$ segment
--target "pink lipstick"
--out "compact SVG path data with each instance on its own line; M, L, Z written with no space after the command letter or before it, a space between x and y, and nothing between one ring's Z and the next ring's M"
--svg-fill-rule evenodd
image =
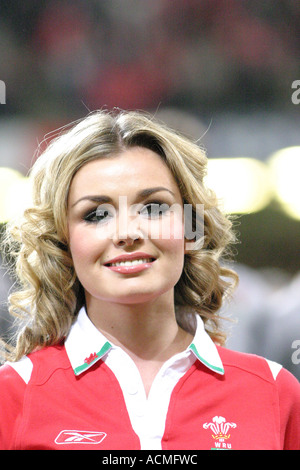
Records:
M152 256L147 253L141 252L137 252L133 253L123 254L117 257L112 259L105 264L106 267L113 271L123 274L131 274L138 273L147 269L151 267L156 258Z

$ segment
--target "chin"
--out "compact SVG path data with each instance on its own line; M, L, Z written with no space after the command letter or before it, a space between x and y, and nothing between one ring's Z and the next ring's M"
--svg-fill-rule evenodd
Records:
M112 302L121 304L134 305L150 302L151 302L160 297L160 294L150 293L142 293L140 292L135 294L133 293L125 295L118 296L118 297L111 300Z

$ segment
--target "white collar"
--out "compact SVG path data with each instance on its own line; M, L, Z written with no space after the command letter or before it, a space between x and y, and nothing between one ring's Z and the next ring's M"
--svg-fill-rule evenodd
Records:
M114 346L94 325L89 318L84 307L82 307L75 322L72 326L65 342L65 348L75 374L78 375L92 366L96 362L104 357ZM223 375L225 371L216 346L206 331L202 320L197 314L197 326L195 335L193 340L187 349L192 352L200 362L213 371Z

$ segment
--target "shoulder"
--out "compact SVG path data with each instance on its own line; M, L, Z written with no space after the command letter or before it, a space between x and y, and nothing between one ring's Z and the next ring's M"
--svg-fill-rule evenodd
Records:
M281 388L287 383L290 387L293 383L293 388L300 394L300 384L296 377L293 375L280 364L264 357L252 354L235 351L222 347L217 347L225 369L230 370L228 369L236 370L238 373L246 375L248 374L277 385Z
M280 373L283 369L282 365L278 363L257 355L255 354L245 353L228 349L224 347L218 347L219 353L224 366L230 369L234 369L241 372L239 373L249 374L261 379L272 382L276 381Z
M283 449L300 449L300 384L295 376L279 364L257 355L233 351L222 347L217 347L225 370L225 376L231 384L231 389L236 393L240 393L245 394L250 397L249 405L254 395L256 402L264 403L264 408L266 408L268 403L272 405L278 425L281 443ZM261 416L263 416L264 409L261 409Z
M21 409L26 391L26 383L22 377L11 364L14 363L6 363L0 367L0 449L3 447L1 447L3 436L2 430L11 427Z
M39 385L43 384L58 369L71 367L68 363L68 359L63 346L52 346L40 350L23 357L20 361L14 362L7 362L0 367L0 450L14 448L16 435L24 417L24 407L26 402L32 391L32 389L36 384L40 390Z
M31 361L28 356L24 356L21 360L14 362L6 362L0 369L0 383L3 383L5 381L6 385L9 382L14 382L20 379L26 384L29 382L32 373L33 365Z
M50 346L34 352L26 356L15 362L6 362L0 369L0 384L4 384L7 385L11 383L23 383L23 385L28 385L34 375L36 377L42 374L44 376L53 372L54 369L62 366L67 368L69 365L63 344L56 346Z

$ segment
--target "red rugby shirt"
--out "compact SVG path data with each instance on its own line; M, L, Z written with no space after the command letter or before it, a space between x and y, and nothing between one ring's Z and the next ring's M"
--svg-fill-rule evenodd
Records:
M194 340L187 350L175 356L164 364L154 381L148 397L145 395L137 369L126 353L108 342L94 326L82 309L64 345L44 349L31 354L18 363L8 363L0 368L0 449L97 449L101 450L126 449L164 449L168 450L227 449L300 449L300 384L290 373L276 364L257 356L235 352L215 346L205 331L200 319Z

